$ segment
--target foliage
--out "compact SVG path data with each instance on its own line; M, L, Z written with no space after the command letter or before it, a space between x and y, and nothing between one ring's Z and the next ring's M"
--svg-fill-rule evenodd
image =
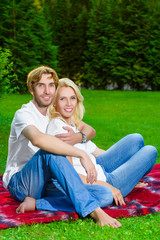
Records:
M73 60L71 59L72 53L72 46L74 43L73 35L74 29L74 25L71 13L71 5L70 0L56 0L55 2L53 11L54 29L53 31L56 32L55 41L55 42L58 46L58 60L60 71L62 76L68 76L69 73L72 65L73 64Z
M136 89L143 89L145 85L154 86L160 85L159 70L160 65L156 63L156 72L155 69L155 65L152 61L156 60L159 62L159 48L160 40L158 35L159 31L159 25L157 25L157 18L159 14L157 10L157 6L151 6L151 0L136 0L132 1L126 0L119 1L111 0L98 0L93 2L92 8L90 14L87 34L88 38L87 42L88 44L88 48L86 52L86 59L84 67L84 70L86 74L85 78L89 84L92 84L94 88L102 88L106 87L107 83L114 82L118 83L118 88L123 88L124 84L128 84Z
M56 57L57 53L57 49L52 43L50 29L46 22L44 17L43 10L33 4L34 2L33 0L21 1L16 1L7 1L7 4L2 3L3 1L0 3L2 11L2 19L0 28L1 38L0 40L3 42L4 46L10 49L12 53L12 58L14 71L18 77L18 84L21 92L26 90L26 76L29 71L35 67L44 64L49 65L56 68L57 62Z
M17 77L15 73L13 71L13 62L11 62L11 57L12 55L10 51L11 50L5 49L0 48L0 95L10 93L16 92L18 90L17 83Z
M0 26L0 44L3 49L8 49L12 52L11 61L13 64L13 71L18 77L15 87L19 87L19 91L23 92L26 91L26 74L35 67L44 64L54 68L58 73L59 77L68 77L72 79L87 88L104 89L110 84L116 83L118 89L124 89L126 83L134 89L143 90L151 87L154 90L160 90L160 5L159 0L60 0L0 0L1 17Z
M88 23L87 40L88 47L86 51L85 52L85 57L86 55L85 61L84 70L86 74L84 78L86 80L85 82L85 86L89 87L91 85L95 87L93 88L98 88L102 89L106 86L107 82L107 74L109 75L108 67L106 63L107 54L109 49L109 40L110 36L113 32L113 29L111 28L110 21L110 15L108 14L109 10L109 5L108 1L104 0L99 0L95 2L93 1L92 0L93 3Z
M84 54L84 50L86 47L86 30L88 18L88 11L85 5L88 1L84 5L83 1L76 1L76 2L68 0L55 0L53 9L52 14L53 30L56 34L54 37L54 42L58 47L58 55L57 57L58 61L58 65L60 72L60 77L69 77L74 79L79 78L80 74L82 74L82 68L84 64L83 56Z

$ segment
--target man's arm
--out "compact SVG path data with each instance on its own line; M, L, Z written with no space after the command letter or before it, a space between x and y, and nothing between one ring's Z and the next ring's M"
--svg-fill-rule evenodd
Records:
M26 138L30 140L33 145L48 152L50 152L59 155L64 155L73 156L79 158L80 158L81 162L85 169L87 173L87 180L89 183L93 183L97 178L97 173L95 167L92 162L88 155L83 151L68 144L53 136L40 132L35 126L31 125L25 127L22 133Z
M68 127L64 127L64 129L68 131L68 133L58 134L57 133L56 137L69 144L73 145L77 143L81 143L82 141L82 134L80 133L75 133L72 129ZM86 136L87 141L95 137L96 133L95 129L93 128L89 125L81 121L80 125L78 129L79 131L83 132Z
M78 130L83 132L86 136L87 140L89 140L93 139L96 135L96 130L94 128L87 124L82 121L81 121L80 125L78 129ZM82 137L81 135L81 139L82 141Z

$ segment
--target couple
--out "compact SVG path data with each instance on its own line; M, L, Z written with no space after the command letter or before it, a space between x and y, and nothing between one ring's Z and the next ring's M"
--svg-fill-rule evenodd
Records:
M32 210L71 211L76 210L79 215L83 217L89 216L102 226L106 225L115 228L122 226L120 222L106 214L101 208L106 206L112 203L113 199L117 205L121 205L125 204L123 197L127 195L136 185L142 177L152 169L157 157L157 150L152 146L144 146L144 142L142 136L138 134L130 134L122 139L106 151L101 150L88 140L95 136L95 131L88 125L81 121L83 114L83 98L76 86L72 81L64 79L60 80L59 85L57 75L55 71L48 67L43 66L33 70L28 74L27 83L28 88L34 99L27 104L23 105L21 109L17 111L12 122L9 143L9 150L6 168L3 178L4 187L9 190L12 197L18 201L22 201L16 212L23 212ZM49 115L54 119L49 120ZM68 132L63 134L62 130ZM50 114L49 107L51 105Z

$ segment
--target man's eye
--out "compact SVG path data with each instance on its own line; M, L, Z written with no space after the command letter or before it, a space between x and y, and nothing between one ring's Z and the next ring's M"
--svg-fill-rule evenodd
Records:
M55 84L53 83L49 85L52 87L54 87Z

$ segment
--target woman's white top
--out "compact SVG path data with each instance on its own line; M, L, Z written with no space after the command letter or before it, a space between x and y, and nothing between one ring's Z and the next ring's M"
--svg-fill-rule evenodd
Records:
M96 159L93 154L96 148L96 146L92 141L88 141L85 143L80 143L73 145L77 148L82 150L86 152L92 161L95 166L97 173L97 180L104 181L106 181L106 178L103 171L102 167L98 164L96 163ZM62 120L59 118L54 118L53 120L52 118L47 128L47 134L54 135L63 133L67 133L68 132L64 129L62 128L65 126L70 127L75 132L79 132L77 128L75 126L71 126L67 124ZM78 173L83 175L86 176L87 176L87 174L84 168L81 163L79 158L73 157L72 158L73 166Z

